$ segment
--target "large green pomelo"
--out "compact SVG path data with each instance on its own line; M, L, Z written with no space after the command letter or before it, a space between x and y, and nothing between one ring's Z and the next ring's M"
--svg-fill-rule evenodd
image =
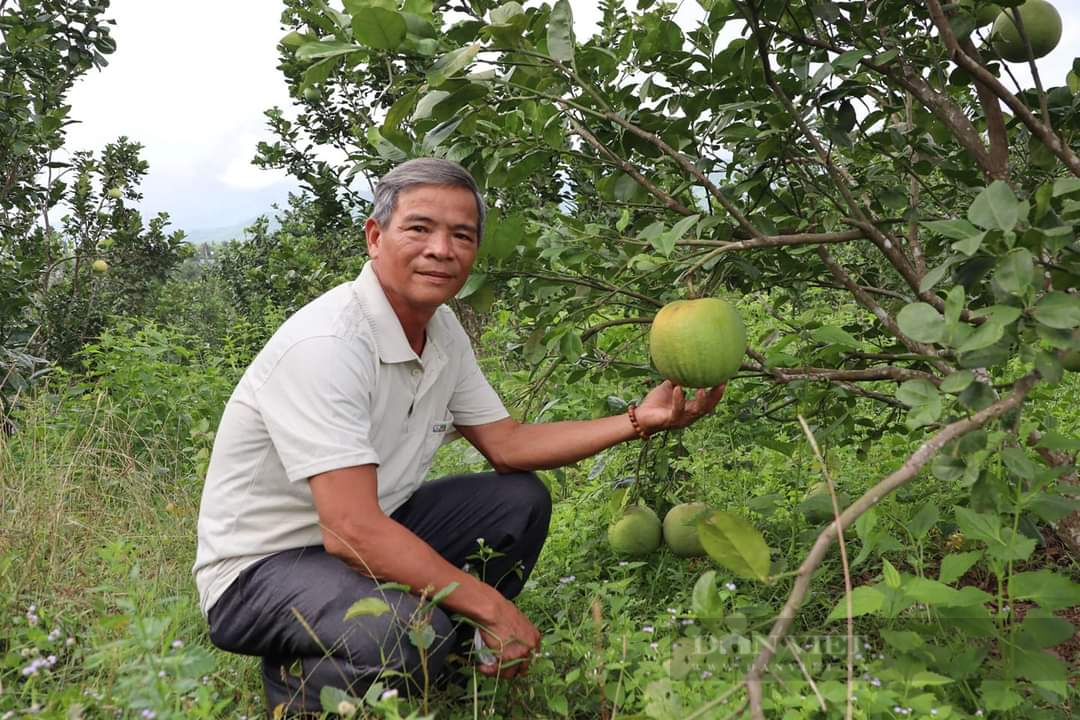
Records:
M638 557L650 554L659 547L662 532L661 523L655 512L646 506L634 505L626 508L622 517L608 527L609 544L615 552L621 555Z
M1056 8L1045 0L1027 0L1018 10L1031 45L1034 58L1041 58L1053 51L1059 43L1062 33L1062 20ZM1010 62L1023 62L1028 60L1027 50L1013 19L1011 9L1006 9L998 15L991 31L990 39L994 48L1002 58Z
M704 555L705 551L701 542L696 523L698 518L709 512L709 507L703 502L691 502L674 506L668 511L663 521L663 538L674 554L683 557L690 557Z
M725 382L737 373L747 348L746 331L742 319L732 304L718 298L673 301L661 308L654 319L650 331L650 353L654 364L663 376L681 386L693 388L710 388Z

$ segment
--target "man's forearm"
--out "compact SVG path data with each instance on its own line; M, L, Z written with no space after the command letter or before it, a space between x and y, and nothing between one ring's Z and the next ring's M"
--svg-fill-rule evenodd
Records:
M505 601L497 590L449 563L426 543L406 528L392 519L384 517L367 526L351 528L348 533L352 538L342 538L330 551L341 558L359 573L383 581L391 581L407 585L417 594L429 588L426 594L430 597L455 582L459 585L441 604L448 609L466 616L482 624L488 624L496 616L498 604Z
M515 427L508 442L504 444L504 455L500 460L507 470L526 471L559 467L576 462L617 444L638 437L627 414L582 421L568 421L532 424L522 424Z

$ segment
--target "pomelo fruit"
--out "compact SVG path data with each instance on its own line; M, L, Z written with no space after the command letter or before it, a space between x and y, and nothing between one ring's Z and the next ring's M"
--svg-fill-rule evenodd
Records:
M1072 350L1065 353L1061 361L1064 369L1071 372L1076 372L1080 371L1080 351Z
M737 373L747 348L746 331L742 319L733 305L718 298L703 298L692 300L681 300L668 303L657 313L650 330L650 352L654 365L664 377L681 386L693 388L710 388L725 382Z
M1001 13L1002 9L998 4L982 2L979 0L961 0L960 5L966 9L968 13L974 17L977 27L982 27L991 24L997 17Z
M1062 20L1056 8L1045 0L1027 0L1018 9L1026 33L1031 45L1033 58L1040 58L1050 53L1059 43L1062 33ZM1023 62L1028 60L1027 49L1013 18L1012 9L1004 9L997 17L991 30L990 41L996 52L1004 59L1010 62Z
M691 502L677 505L670 509L663 520L663 538L674 554L683 557L701 556L705 553L696 524L698 518L709 512L709 507L703 502Z
M109 267L106 261L101 259L97 259L92 264L92 270L97 273L104 273L108 271Z
M626 508L622 516L608 528L608 538L610 546L617 554L638 557L648 555L657 549L661 540L662 527L659 518L653 510L645 506L633 505Z

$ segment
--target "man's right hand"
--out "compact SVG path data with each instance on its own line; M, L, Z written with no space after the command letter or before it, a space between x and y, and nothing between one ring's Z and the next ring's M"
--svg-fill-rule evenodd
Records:
M526 673L532 657L540 651L541 634L531 622L512 602L506 600L499 606L498 613L493 620L482 627L481 635L485 644L498 659L495 663L478 665L480 672L485 675L509 678Z

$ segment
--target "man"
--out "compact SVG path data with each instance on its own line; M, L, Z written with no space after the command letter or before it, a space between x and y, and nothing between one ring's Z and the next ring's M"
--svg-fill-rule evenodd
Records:
M636 436L685 425L715 407L723 387L688 400L668 382L651 391L634 414L577 422L523 424L512 420L479 369L467 336L446 304L464 285L482 239L485 206L470 174L455 164L430 158L403 163L379 182L365 232L371 260L354 282L341 285L305 306L283 324L248 368L227 404L216 438L201 503L194 574L213 643L226 650L261 656L268 704L292 712L319 712L319 690L328 684L360 696L377 677L419 686L443 672L451 648L474 633L470 624L459 639L447 613L458 613L476 626L492 656L482 655L481 673L510 677L525 671L542 634L511 602L524 585L546 539L551 498L531 470L564 466ZM438 447L456 430L488 459L496 472L421 482ZM362 598L379 598L390 610L345 620L347 610ZM426 624L435 632L424 641L409 631ZM483 580L462 569L469 561L483 571ZM436 592L453 587L435 608L429 601ZM482 541L489 558L476 563Z

